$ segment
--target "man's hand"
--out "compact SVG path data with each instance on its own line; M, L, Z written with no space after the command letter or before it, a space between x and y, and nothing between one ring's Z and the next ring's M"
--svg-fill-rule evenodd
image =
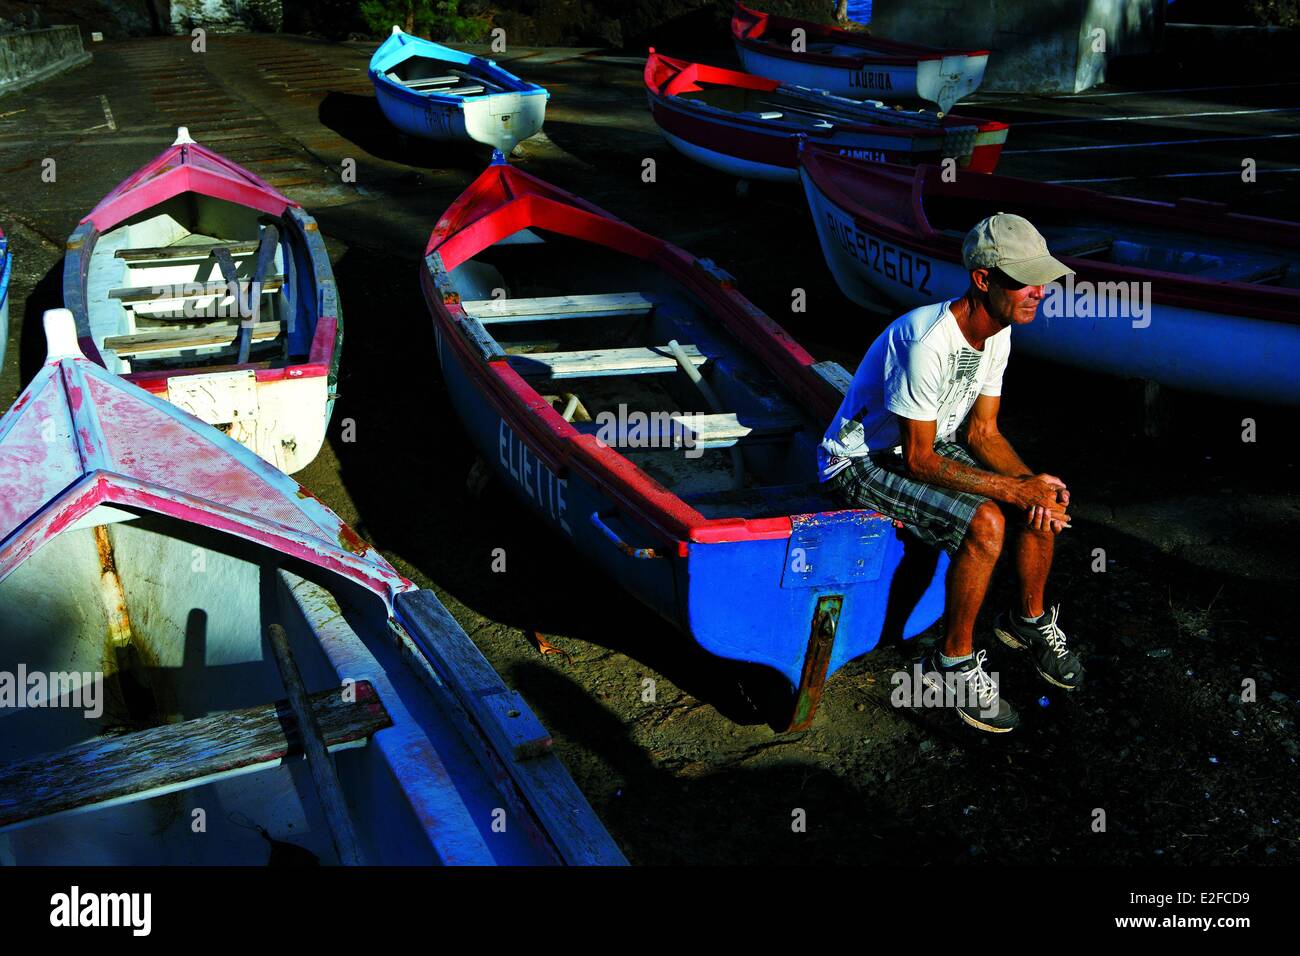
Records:
M1069 493L1063 481L1055 476L1044 474L1029 475L1019 478L1018 503L1027 510L1027 525L1036 530L1057 533L1069 526L1069 518L1066 512L1069 502Z

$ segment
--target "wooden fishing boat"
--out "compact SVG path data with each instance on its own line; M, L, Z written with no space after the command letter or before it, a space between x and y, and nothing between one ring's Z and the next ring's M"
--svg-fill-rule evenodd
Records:
M961 257L962 239L975 222L998 211L1027 217L1045 237L1052 254L1078 273L1049 288L1034 323L1015 329L1015 349L1079 367L1218 395L1300 405L1300 372L1293 358L1300 353L1300 224L1235 214L1222 204L1188 199L1169 204L1005 177L964 175L946 183L937 167L872 166L849 162L821 148L803 151L801 177L826 260L845 296L874 310L893 313L963 294L970 282Z
M431 593L417 589L301 486L233 440L81 356L71 314L55 309L45 315L48 360L0 423L0 621L0 862L7 864L259 864L281 860L380 864L623 863L622 857L553 753L546 733L519 695L507 688Z
M488 59L465 53L405 33L395 25L389 38L374 52L368 70L380 108L391 123L405 134L442 141L480 143L509 153L518 143L542 130L549 93L541 86L523 80Z
M480 452L524 504L631 592L718 657L766 665L796 688L783 717L793 727L810 723L825 679L848 661L874 648L887 628L915 635L942 612L944 560L909 549L909 568L921 567L920 586L909 597L903 583L904 542L890 521L875 513L841 510L817 482L816 449L850 378L835 362L817 362L739 293L725 272L513 167L499 156L438 221L428 244L422 282L437 334L441 369L452 401Z
M987 64L988 50L961 51L941 49L880 38L869 34L760 12L737 2L731 23L734 44L746 72L778 80L783 84L822 89L838 95L907 103L918 101L934 103L944 112L980 87Z
M305 467L319 452L334 405L343 330L341 312L330 262L315 220L294 202L251 173L193 141L183 126L172 146L118 185L83 219L68 240L63 283L64 304L74 313L83 353L108 369L228 433L289 474Z
M0 228L0 366L3 366L7 346L9 315L9 290L12 268L12 255L9 248L8 239Z
M822 91L783 85L775 80L663 56L651 48L643 75L652 115L668 142L687 157L740 178L797 182L799 136L858 161L914 164L954 158L961 169L989 173L995 168L1007 134L1007 124L994 121L889 108L879 101L849 99Z

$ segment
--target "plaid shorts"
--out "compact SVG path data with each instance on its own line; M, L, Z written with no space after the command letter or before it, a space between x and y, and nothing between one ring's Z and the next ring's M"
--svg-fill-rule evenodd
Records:
M906 477L902 455L891 450L853 459L828 481L838 498L849 507L872 509L903 523L906 530L924 542L943 549L952 555L959 549L978 507L991 499L979 495L957 491ZM933 447L939 455L976 467L982 467L963 446L951 441L938 440Z

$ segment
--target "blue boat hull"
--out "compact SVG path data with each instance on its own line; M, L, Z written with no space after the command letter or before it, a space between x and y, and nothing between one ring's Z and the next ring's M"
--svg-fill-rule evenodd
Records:
M925 582L919 601L904 601L905 586L897 579L906 541L887 518L864 512L836 512L798 517L790 537L713 543L687 542L683 556L663 534L627 515L610 491L570 469L557 476L534 445L509 424L485 397L461 353L448 341L440 323L435 320L440 364L448 393L480 454L520 502L614 577L617 583L718 657L770 666L797 688L807 658L814 617L820 600L838 595L844 599L825 677L878 645L894 600L903 605L901 637L916 636L942 615L947 557L928 552L932 566L919 568ZM637 558L615 547L590 518L595 514L633 549L655 548L661 558Z

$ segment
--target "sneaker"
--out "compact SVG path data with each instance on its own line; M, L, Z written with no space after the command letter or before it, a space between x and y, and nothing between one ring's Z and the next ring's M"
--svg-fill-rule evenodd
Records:
M1019 614L1006 612L999 614L994 624L995 635L1005 644L1017 650L1030 650L1037 670L1044 679L1055 686L1070 690L1077 688L1083 681L1084 667L1076 654L1068 648L1065 634L1057 624L1059 609L1058 604L1034 623L1024 622Z
M945 692L945 700L965 701L965 706L955 706L958 716L969 725L985 732L1004 733L1013 730L1019 723L1019 715L1013 706L1001 698L996 683L983 668L988 651L980 650L977 655L951 667L943 667L939 660L939 650L937 647L921 661L921 677L928 685Z

